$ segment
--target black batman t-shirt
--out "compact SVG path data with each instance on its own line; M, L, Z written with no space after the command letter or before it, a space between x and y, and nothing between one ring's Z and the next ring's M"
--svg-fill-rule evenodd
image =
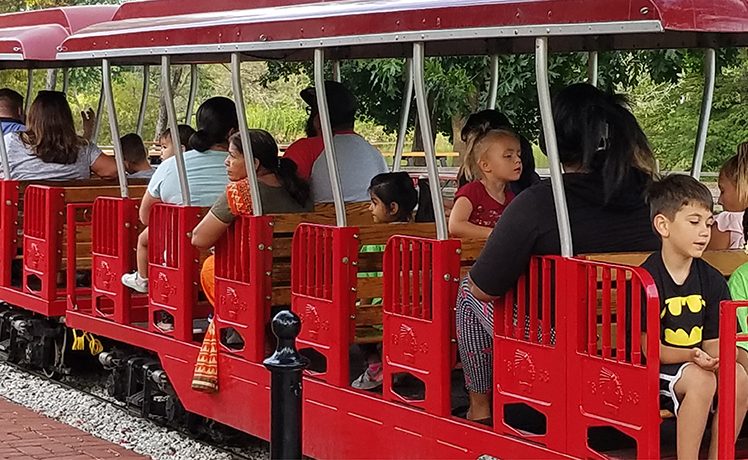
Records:
M661 343L668 346L684 348L700 347L703 341L719 338L719 308L721 300L731 300L726 280L717 270L701 259L694 259L688 276L682 286L675 283L664 265L660 252L655 252L642 265L652 276L657 287L660 301ZM646 312L642 313L642 328L646 326Z

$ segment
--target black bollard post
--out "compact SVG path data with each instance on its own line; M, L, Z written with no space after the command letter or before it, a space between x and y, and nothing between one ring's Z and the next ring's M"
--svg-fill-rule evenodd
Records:
M288 310L282 310L276 314L272 321L272 330L277 339L277 346L275 352L262 363L271 371L271 434L270 447L272 460L279 460L302 459L302 376L303 370L309 363L308 359L299 354L295 346L295 340L301 329L301 320L296 314Z

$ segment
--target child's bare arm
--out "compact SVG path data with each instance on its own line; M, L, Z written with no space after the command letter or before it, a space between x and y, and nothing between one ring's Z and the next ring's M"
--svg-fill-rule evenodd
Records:
M711 356L715 358L719 358L719 339L709 339L711 340L706 340L702 342L702 349Z
M459 238L480 238L485 239L490 235L492 228L480 226L473 224L468 221L473 210L470 200L464 197L458 197L455 202L449 217L449 232L451 236Z
M696 348L680 348L668 346L660 343L660 362L663 364L675 364L687 362L693 362L705 369L712 370L716 368L718 364L718 358L707 351ZM646 343L647 334L644 333L641 340L643 353L646 355L647 350Z

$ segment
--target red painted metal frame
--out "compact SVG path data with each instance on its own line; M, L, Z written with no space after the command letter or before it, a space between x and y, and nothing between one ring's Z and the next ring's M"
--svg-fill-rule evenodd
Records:
M748 333L743 332L737 333L737 321L736 308L748 308L748 301L723 301L720 305L720 348L719 352L720 366L718 383L719 407L719 419L715 423L719 423L718 442L718 458L735 458L735 444L734 440L735 424L736 375L736 367L728 364L736 362L737 352L736 342L748 342Z
M496 385L494 399L495 428L497 432L536 442L551 449L581 458L602 457L587 445L588 429L606 426L616 428L637 441L637 458L659 458L659 386L658 373L659 305L655 285L643 269L555 257L532 258L527 274L520 279L515 290L495 305L494 373ZM546 433L538 435L516 430L498 417L509 404L524 404L543 414L547 422ZM648 364L641 354L640 332L642 315L646 316ZM602 326L598 334L598 316L602 314ZM613 336L617 341L615 349L611 346ZM616 299L611 295L615 286ZM626 315L631 315L629 324Z
M429 413L445 417L451 415L451 372L453 367L454 309L460 265L460 242L456 240L443 241L405 236L392 236L387 243L384 260L383 328L387 332L383 337L383 371L384 375L383 394L386 399L409 404L423 409ZM398 394L393 388L393 377L399 373L407 373L424 382L425 392L422 400L413 400Z
M344 388L349 384L349 347L354 336L357 269L359 248L358 227L336 227L302 223L295 231L292 244L292 308L302 320L302 328L297 340L297 346L301 349L311 348L326 358L326 372L317 375L330 383Z
M147 296L138 294L123 285L120 280L123 274L131 272L136 265L136 249L139 223L138 210L139 200L125 198L99 197L93 204L92 228L91 314L106 318L121 324L130 324L134 322L146 322L148 317Z
M191 232L201 219L204 210L200 207L157 204L151 210L149 221L149 242L148 246L149 274L149 305L148 330L171 336L180 341L192 342L193 338L193 319L207 317L206 305L198 306L199 266L199 252L191 243ZM173 317L173 330L163 330L156 326L158 312L165 312Z
M62 47L65 52L229 43L242 43L308 39L434 30L459 30L485 27L559 24L629 22L645 20L659 21L664 30L678 32L723 33L748 33L748 5L730 0L646 0L636 3L625 1L600 2L596 0L517 0L511 1L459 0L385 0L376 2L346 1L236 10L228 14L219 6L210 12L172 16L170 12L159 18L153 17L147 10L149 6L163 15L163 9L157 3L140 5L136 12L145 15L145 19L129 18L88 28L65 41Z
M260 363L265 356L265 329L269 319L272 291L272 248L273 236L272 217L265 216L257 217L244 216L238 218L216 245L215 258L215 270L216 332L220 338L222 330L231 328L241 335L245 345L241 350L233 350L221 344L220 351L235 354L249 361Z
M20 184L18 181L0 180L0 288L11 288L11 284L13 261L18 253L19 245L19 198Z

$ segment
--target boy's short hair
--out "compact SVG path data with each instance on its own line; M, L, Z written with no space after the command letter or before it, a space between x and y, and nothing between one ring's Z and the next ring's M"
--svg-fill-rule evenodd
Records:
M0 88L0 104L7 109L16 112L22 112L24 107L24 97L19 93L9 88Z
M196 132L191 126L184 124L178 124L178 130L180 138L180 144L186 148L188 146L190 137ZM159 140L163 139L167 137L171 134L170 128L166 128L159 136Z
M687 205L699 205L712 212L714 203L712 195L708 188L703 184L690 176L682 174L671 174L658 181L653 182L648 189L648 200L650 207L650 219L652 222L657 214L662 214L671 221L675 218L675 214L683 207Z
M131 133L125 135L120 139L124 160L131 163L140 163L147 160L148 152L141 137L135 133Z

